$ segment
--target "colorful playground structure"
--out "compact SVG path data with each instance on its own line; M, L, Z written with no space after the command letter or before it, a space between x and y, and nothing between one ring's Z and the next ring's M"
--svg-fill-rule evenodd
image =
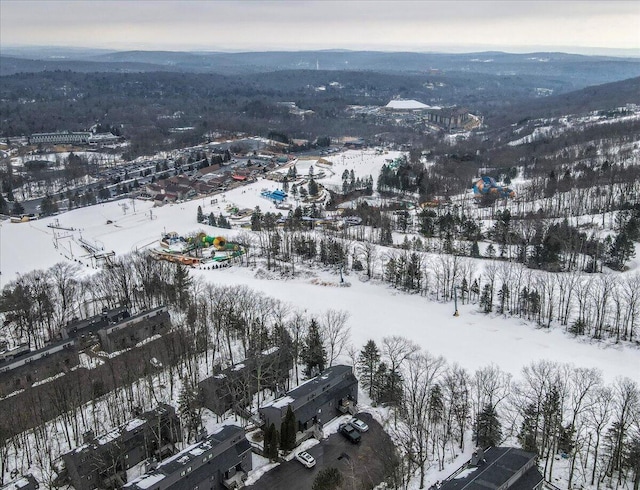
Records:
M473 189L475 197L481 197L485 195L491 195L503 198L511 198L515 197L515 193L511 188L500 185L496 182L494 178L487 176L482 176L481 178L473 183Z
M241 245L232 242L228 242L225 237L219 236L215 237L209 236L204 233L200 233L193 237L186 238L179 235L175 232L171 232L162 236L160 243L160 247L151 251L152 255L157 259L193 266L210 263L224 263L229 261L244 254L246 250Z

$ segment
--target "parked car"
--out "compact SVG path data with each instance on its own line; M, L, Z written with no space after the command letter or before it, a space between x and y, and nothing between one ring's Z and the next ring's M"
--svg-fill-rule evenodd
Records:
M315 459L307 452L306 451L302 451L300 452L295 454L295 458L306 467L308 468L312 468L316 463Z
M362 433L368 431L369 428L367 424L359 419L358 419L354 417L354 418L351 419L349 423L360 432Z
M354 426L349 423L344 423L339 425L339 432L347 439L352 443L355 444L360 442L361 436L359 432L354 428Z

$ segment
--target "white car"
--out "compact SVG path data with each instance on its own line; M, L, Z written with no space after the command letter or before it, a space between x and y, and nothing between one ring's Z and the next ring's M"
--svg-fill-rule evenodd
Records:
M305 451L301 451L295 455L295 458L306 467L308 468L312 468L316 463L315 459L307 452Z
M368 431L369 428L367 424L360 420L356 418L354 418L350 420L350 424L360 432L364 432Z

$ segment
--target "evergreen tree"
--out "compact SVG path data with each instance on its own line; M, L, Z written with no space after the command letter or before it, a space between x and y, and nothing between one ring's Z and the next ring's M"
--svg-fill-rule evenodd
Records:
M193 386L186 378L183 384L183 389L179 397L178 403L179 407L178 410L182 420L182 426L187 432L187 441L193 441L202 425L201 409L202 403L200 399L198 388Z
M633 242L625 231L618 233L613 241L609 246L608 254L607 265L613 269L619 271L623 270L627 261L635 256L635 247Z
M305 366L304 372L307 377L311 377L323 371L325 368L327 360L327 355L319 329L318 322L313 318L310 323L304 346L301 354L301 358Z
M197 211L197 221L198 223L202 223L204 220L204 215L201 206L198 206Z
M285 451L292 451L296 446L296 432L297 434L296 419L290 404L289 405L284 419L281 425L280 442L280 447Z
M562 452L566 454L571 454L575 446L575 428L570 424L565 427L561 426L559 428L559 432L557 446L558 451Z
M227 229L231 229L231 225L227 218L221 214L219 215L217 223L218 223L218 227Z
M308 184L308 191L310 196L314 197L318 195L318 189L319 191L318 185L315 180L316 179L311 178Z
M380 361L380 353L377 346L373 340L369 340L365 345L361 351L358 360L357 367L360 377L361 384L364 388L368 389L369 397L373 399L375 377Z
M217 226L215 215L211 212L208 217L208 222L209 226Z
M273 423L265 429L264 434L264 456L268 458L271 462L277 460L278 455L279 443L279 436L274 424Z
M483 288L482 295L480 299L480 308L486 313L490 313L493 309L493 305L491 299L491 288L490 284L485 284Z
M186 306L189 295L189 289L193 280L189 276L189 271L185 265L181 264L177 264L177 266L174 277L174 288L175 298L177 301L179 307L184 310Z
M494 407L490 404L487 404L477 416L476 426L474 428L474 438L477 446L484 449L485 448L498 445L502 439L502 432L501 425Z
M472 244L471 249L470 256L474 258L480 258L480 254L478 242L476 241L475 240Z
M523 450L529 452L538 453L537 440L537 436L536 432L538 415L535 404L529 404L524 410L522 426L518 438Z
M253 212L251 218L251 230L254 231L261 231L262 227L262 214L260 209L257 205Z
M507 284L503 282L501 289L498 291L499 307L498 313L503 314L505 313L505 304L508 302L510 295L509 289Z
M495 248L494 248L493 244L489 244L486 250L486 257L489 258L495 258L496 256Z

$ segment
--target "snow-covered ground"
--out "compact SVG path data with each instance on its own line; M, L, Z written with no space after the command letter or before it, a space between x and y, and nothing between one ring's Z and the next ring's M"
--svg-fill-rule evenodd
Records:
M314 269L287 280L259 267L250 268L238 266L224 269L191 271L195 276L232 289L245 285L286 302L311 314L319 315L328 309L349 311L352 344L359 350L367 340L372 339L379 343L387 335L401 335L419 344L423 349L470 370L494 363L518 378L522 367L542 359L571 363L580 367L595 367L602 371L606 383L611 383L617 376L625 376L640 383L640 350L624 344L614 345L575 339L559 329L542 329L520 319L480 313L476 305L459 305L460 317L453 317L453 304L436 302L425 297L403 293L375 281L362 282L354 273L344 276L350 287L340 287L338 276L330 270ZM173 231L184 236L201 230L210 235L224 235L231 240L241 229L225 230L196 223L197 207L201 206L204 214L229 214L228 207L253 209L258 205L263 212L282 212L269 200L260 195L262 188L275 189L279 184L262 178L257 182L218 195L157 208L147 201L122 200L79 209L41 220L16 224L5 221L0 224L0 286L33 269L45 269L62 260L78 261L89 275L99 266L81 245L81 240L105 251L112 251L120 255L157 246L162 233ZM326 174L319 182L331 185L341 185L343 171L353 169L356 177L377 176L385 160L397 158L398 152L378 155L373 152L351 151L329 157L334 163L328 167L313 160L297 162L298 175L306 175L310 165ZM431 483L441 479L460 465L468 455L460 455L442 474L433 472L427 480ZM272 466L263 458L255 457L252 482ZM385 413L373 409L374 417L382 421ZM327 425L324 433L332 430L333 425Z
M332 272L320 270L288 280L244 267L232 267L225 269L192 271L203 279L234 288L243 284L315 314L320 314L329 308L349 311L353 345L359 348L369 339L377 341L390 334L402 335L418 343L427 350L471 370L492 363L514 374L533 361L547 359L601 369L607 381L623 375L640 382L640 350L622 344L617 346L578 340L557 329L542 329L519 319L479 313L477 305L460 305L460 317L453 317L453 304L439 303L420 296L405 294L373 281L361 282L355 274L346 277L351 287L339 287L339 278ZM278 211L270 201L259 196L265 180L218 195L215 203L209 198L152 209L151 202L135 201L135 207L129 199L75 210L58 216L31 222L14 224L4 221L0 231L0 260L2 285L33 269L45 269L62 260L71 260L81 263L89 273L99 266L80 245L80 238L106 251L114 251L117 255L156 246L162 233L172 231L185 235L202 229L210 235L224 235L231 239L239 230L225 230L196 223L197 206L202 206L204 213L224 214L227 204L251 208L259 205L263 211ZM72 230L51 228L46 225L55 224Z

